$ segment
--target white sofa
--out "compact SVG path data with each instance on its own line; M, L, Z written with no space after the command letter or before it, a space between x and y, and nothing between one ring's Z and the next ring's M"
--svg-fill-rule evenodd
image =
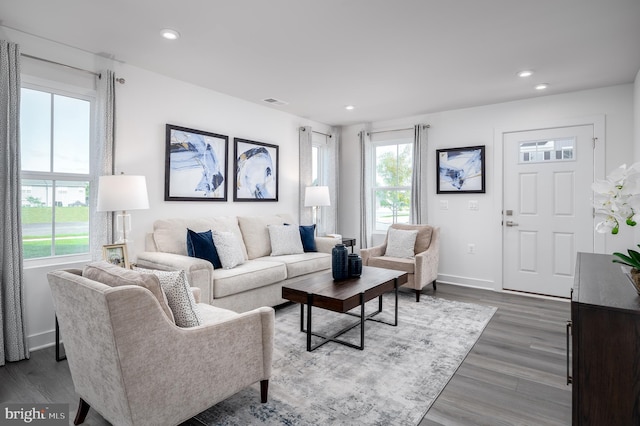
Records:
M190 286L199 288L202 302L238 312L245 312L263 306L274 306L287 302L282 297L282 287L285 282L292 283L305 277L331 268L331 249L342 241L336 238L315 237L318 252L277 256L271 256L271 246L268 225L296 224L291 216L287 214L266 216L232 216L158 220L154 223L153 232L147 235L145 246L146 251L138 254L136 262L139 267L164 270L185 270L189 281ZM231 269L215 269L209 261L187 256L187 228L200 233L210 230L231 232L239 237L244 252L245 262Z

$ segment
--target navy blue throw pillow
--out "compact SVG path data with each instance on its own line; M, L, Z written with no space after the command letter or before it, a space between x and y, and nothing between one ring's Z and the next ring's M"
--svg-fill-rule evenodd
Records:
M317 252L317 248L315 240L315 224L306 226L302 225L299 226L299 230L303 246L304 252Z
M211 230L200 233L187 229L187 250L189 256L207 260L213 264L214 269L223 268L220 260L212 238L212 234Z

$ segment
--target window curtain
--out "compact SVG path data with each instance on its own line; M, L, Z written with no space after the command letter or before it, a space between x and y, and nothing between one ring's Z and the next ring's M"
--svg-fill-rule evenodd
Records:
M94 260L102 259L102 245L112 243L114 239L113 212L96 212L99 176L114 174L115 122L116 95L115 90L115 75L113 71L107 70L102 72L97 84L97 139L96 148L92 153L92 170L96 171L93 175L90 194L90 205L94 210L91 223L91 253Z
M313 213L312 208L305 207L305 193L306 187L312 185L312 128L309 126L299 127L299 224L309 224L313 223Z
M324 156L322 163L323 169L321 174L325 180L322 184L328 186L330 195L330 206L322 207L322 212L318 226L318 235L322 235L335 232L337 228L337 213L339 178L338 168L339 162L339 133L338 129L332 129L330 133L330 137L326 137L326 144L321 154ZM312 127L309 126L299 127L299 220L300 224L309 224L313 223L313 208L304 206L305 200L304 201L306 187L312 185L312 161L313 133Z
M427 207L426 202L427 198L425 193L426 189L423 185L425 179L422 177L426 176L427 154L427 129L431 126L422 124L414 125L413 163L412 176L411 207L410 216L410 223L415 224L427 224Z
M360 162L361 164L361 174L360 179L361 183L360 198L360 247L365 248L369 247L371 243L372 217L372 212L369 211L371 204L371 178L372 152L370 134L364 128L359 134L359 139L361 154Z
M22 249L20 163L19 123L20 101L20 49L16 44L0 40L0 131L2 136L0 142L0 194L2 194L2 206L0 218L1 269L0 298L0 367L7 361L17 361L29 358L24 318L23 289L23 258Z

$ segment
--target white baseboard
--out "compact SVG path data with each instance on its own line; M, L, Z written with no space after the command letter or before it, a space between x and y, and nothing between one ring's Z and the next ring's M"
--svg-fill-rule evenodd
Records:
M55 345L55 329L48 331L28 336L27 335L27 340L28 346L30 351L34 351L50 347Z
M439 274L437 281L438 283L443 282L441 283L452 284L462 286L482 289L495 290L495 282L490 280L486 280L445 274Z

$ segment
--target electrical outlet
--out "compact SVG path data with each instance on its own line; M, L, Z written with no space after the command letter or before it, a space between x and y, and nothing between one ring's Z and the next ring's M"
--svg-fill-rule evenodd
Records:
M471 243L469 243L468 246L468 254L475 254L476 252L476 248L475 244Z
M479 210L479 205L477 200L469 200L468 205L468 209L476 211Z
M443 210L448 210L449 206L448 204L448 200L440 200L440 209Z

